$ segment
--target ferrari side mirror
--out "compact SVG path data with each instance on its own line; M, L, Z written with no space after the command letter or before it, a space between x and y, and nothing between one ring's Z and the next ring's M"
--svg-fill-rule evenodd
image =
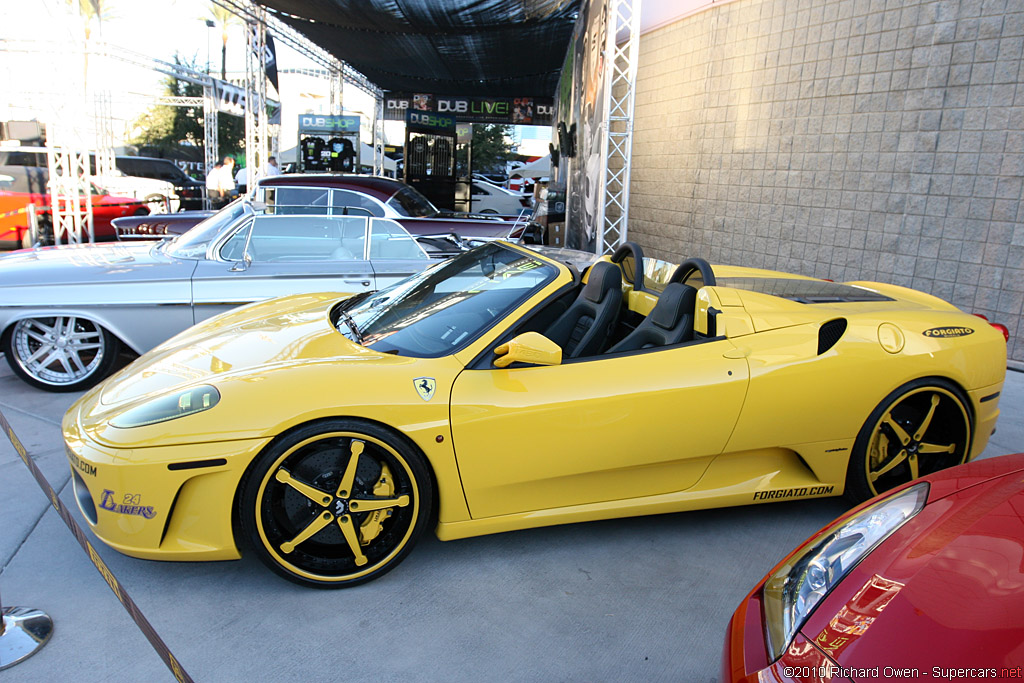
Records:
M495 348L494 353L498 356L494 361L494 367L504 368L515 362L519 362L540 365L560 365L562 357L562 349L554 342L537 332L526 332Z

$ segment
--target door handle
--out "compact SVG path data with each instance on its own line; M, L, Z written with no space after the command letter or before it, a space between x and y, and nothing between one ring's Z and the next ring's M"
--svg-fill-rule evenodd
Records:
M359 284L367 287L371 284L370 280L362 279L364 280L356 279L344 279L344 282L348 284Z

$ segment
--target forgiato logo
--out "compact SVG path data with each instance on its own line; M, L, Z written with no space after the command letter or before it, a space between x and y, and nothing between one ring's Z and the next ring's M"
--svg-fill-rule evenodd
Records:
M973 334L975 330L971 328L956 326L948 326L944 327L938 327L925 330L922 334L927 337L940 338L948 338L961 337Z

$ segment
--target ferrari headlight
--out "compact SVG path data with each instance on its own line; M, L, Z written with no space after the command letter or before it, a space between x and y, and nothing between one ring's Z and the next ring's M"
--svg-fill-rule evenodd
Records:
M929 488L926 481L907 488L864 509L852 517L824 530L768 578L763 589L765 624L769 654L773 662L785 651L796 632L823 598L863 557L924 508Z
M214 386L202 385L157 398L130 409L110 420L110 425L119 428L129 428L149 425L176 419L208 410L214 407L220 401L220 394Z

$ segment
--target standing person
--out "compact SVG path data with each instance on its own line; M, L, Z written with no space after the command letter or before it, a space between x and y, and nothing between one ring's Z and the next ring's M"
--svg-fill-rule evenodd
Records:
M268 160L268 163L265 175L269 177L280 175L281 173L276 157L271 156Z
M212 208L219 209L226 205L230 200L235 188L233 169L235 160L227 155L221 163L216 165L207 176L206 185Z
M247 191L247 179L248 175L247 171L247 167L240 167L234 177L234 181L237 187L239 194L245 194Z

